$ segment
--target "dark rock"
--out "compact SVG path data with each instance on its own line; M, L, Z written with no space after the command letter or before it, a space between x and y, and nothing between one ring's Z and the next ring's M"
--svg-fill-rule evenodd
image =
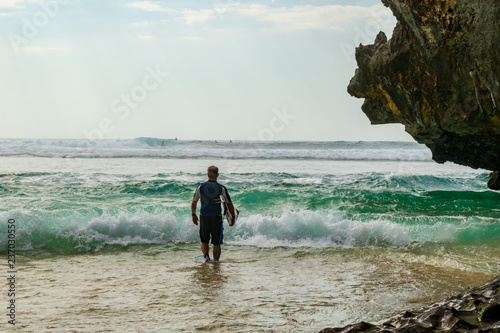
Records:
M396 320L394 323L396 328L399 327L406 327L410 326L417 325L416 319L414 318L404 318L406 319Z
M468 326L463 323L465 323L472 327L477 327L480 325L477 314L475 312L471 311L456 311L454 315L461 322L460 326L463 327Z
M488 187L493 190L500 190L500 171L495 171L490 174L490 178L488 182Z
M318 333L335 333L340 332L341 328L335 329L337 328L326 328L322 330Z
M365 332L375 327L375 325L369 323L363 322L357 324L351 325L345 328L340 332L345 333L352 333Z
M396 329L392 332L403 333L433 333L437 331L433 329L419 325L414 325L410 326Z
M486 323L491 323L500 322L500 304L490 304L484 308L483 312L480 318L481 322Z
M417 317L417 320L422 324L427 327L438 327L441 323L443 317L446 311L446 309L443 305L439 307L425 312Z
M415 315L414 313L409 311L405 311L402 316L403 318L407 318L414 317Z
M387 43L387 37L385 33L381 31L381 32L378 33L375 40L375 44L383 44Z
M353 333L358 332L375 333L416 333L439 332L452 332L483 333L489 332L500 333L500 276L480 287L467 292L418 310L404 312L397 316L383 322L383 324L375 325L363 322L341 328L330 328L322 330L321 333Z
M461 308L461 310L468 311L472 311L476 309L481 304L481 300L480 300L477 298L473 298L471 299L467 299L464 301L464 305Z
M441 319L441 327L446 330L449 330L453 328L456 328L456 326L460 321L460 319L456 318L453 309L451 311L449 310L448 309Z
M376 328L376 326L372 324L363 322L361 322L356 324L347 326L343 328L327 328L319 332L322 333L352 333L367 332L371 329Z
M360 46L356 51L358 68L348 87L349 94L365 100L362 109L373 124L404 123L406 131L419 142L427 145L432 151L434 160L440 163L450 161L475 168L481 168L494 171L500 166L500 53L497 48L500 43L500 0L382 0L393 12L398 22L391 39L386 41L385 35L379 34L374 45Z

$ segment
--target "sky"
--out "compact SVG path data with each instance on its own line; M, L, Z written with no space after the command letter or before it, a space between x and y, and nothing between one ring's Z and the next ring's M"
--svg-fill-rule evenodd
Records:
M161 0L157 1L111 0L0 0L0 138L124 139L146 137L190 139L359 141L363 140L412 141L402 125L372 125L361 110L362 100L351 97L347 92L347 86L356 69L354 50L359 44L371 44L381 29L390 38L396 21L391 12L377 0L291 0L234 1L228 0Z

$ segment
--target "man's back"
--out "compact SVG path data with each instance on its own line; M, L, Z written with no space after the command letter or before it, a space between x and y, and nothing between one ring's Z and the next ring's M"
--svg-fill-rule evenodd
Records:
M224 186L213 180L209 180L199 185L195 192L193 200L197 201L201 198L201 205L200 216L219 216L222 214L221 207L221 201L220 196L222 195L226 202L231 202L230 198L226 188Z

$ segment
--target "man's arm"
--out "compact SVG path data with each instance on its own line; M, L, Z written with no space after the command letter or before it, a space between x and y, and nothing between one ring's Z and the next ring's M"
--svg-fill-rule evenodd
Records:
M191 204L192 218L192 220L195 225L198 225L198 221L199 221L197 214L196 216L197 201L193 200Z
M198 225L198 221L199 221L198 217L196 214L196 209L198 200L201 198L200 190L200 186L202 185L199 185L195 191L191 205L192 216L192 220L195 225Z

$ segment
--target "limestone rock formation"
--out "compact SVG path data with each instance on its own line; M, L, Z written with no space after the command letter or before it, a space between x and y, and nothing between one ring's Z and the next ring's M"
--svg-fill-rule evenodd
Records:
M406 131L420 143L426 144L431 150L435 161L442 163L450 161L463 165L495 171L500 169L500 0L382 0L393 12L399 21L389 41L382 31L373 44L356 48L356 58L359 66L348 87L348 92L355 97L366 98L362 108L373 124L404 123Z
M339 328L326 328L319 333L354 333L359 332L382 333L425 332L457 332L496 333L500 332L500 277L497 277L483 286L464 293L413 312L405 312L379 325L375 325L363 322L357 324Z

